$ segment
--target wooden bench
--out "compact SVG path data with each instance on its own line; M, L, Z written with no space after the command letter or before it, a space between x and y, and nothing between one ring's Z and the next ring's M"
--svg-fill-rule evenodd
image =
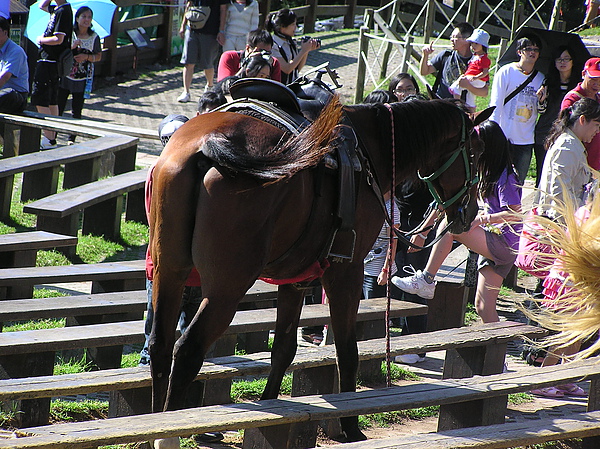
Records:
M96 293L105 292L136 290L145 289L145 260L134 260L132 261L104 262L95 264L79 264L59 266L12 268L0 269L0 287L31 286L43 284L92 281L92 292Z
M319 421L363 414L416 408L426 406L459 404L450 421L445 424L454 429L466 425L493 424L500 419L504 421L507 395L557 383L591 378L594 390L600 373L600 365L585 361L552 367L527 369L525 373L509 373L469 378L419 382L405 386L361 391L354 393L324 394L229 405L210 406L179 411L103 420L84 423L64 424L24 429L22 433L32 435L8 442L0 441L0 447L28 448L69 446L84 447L91 445L125 443L222 430L255 429L261 425L260 435L274 448L297 447L288 442L307 432L299 427L307 423L311 434L316 438L315 428ZM413 346L398 348L402 341L420 338L427 342L426 335L442 337L441 347L461 347L465 353L480 353L477 358L467 357L460 362L469 365L473 372L484 372L494 365L480 348L507 344L500 336L503 328L506 339L512 339L516 336L505 332L509 329L538 332L538 328L516 323L495 323L462 330L446 330L425 334L394 338L392 354L418 350ZM380 357L385 346L384 341L360 343L360 358ZM598 405L591 394L589 407L594 408ZM468 338L469 331L476 335L475 342ZM446 412L443 408L440 412L440 424ZM329 348L310 348L311 351L323 351ZM325 362L314 362L319 369ZM486 327L488 332L487 338L482 338ZM327 364L332 365L336 359L332 358ZM253 433L246 430L245 437ZM240 362L245 358L238 356ZM502 367L494 366L501 371ZM302 447L313 447L308 444Z
M52 374L56 351L81 348L98 347L91 355L99 368L103 369L119 367L121 363L122 345L144 342L144 320L50 329L0 333L0 366L3 372L10 377L18 378ZM276 309L262 309L257 311L238 311L233 321L221 339L215 352L233 355L238 334L272 329L275 325ZM361 302L358 314L358 338L370 338L373 334L373 329L381 329L380 324L385 316L386 299L370 299ZM300 325L329 324L328 305L316 304L303 307ZM23 419L47 421L47 414L49 410L49 400L28 402L21 407L28 412L22 415ZM392 317L407 316L426 313L427 307L402 301L394 301L390 313ZM111 345L110 351L99 351ZM229 389L224 394L229 401ZM139 410L143 405L137 405L134 410ZM146 397L143 406L149 404ZM137 398L133 403L140 403Z
M584 448L597 449L600 445L600 410L582 413L570 413L564 417L556 417L484 426L478 426L433 433L404 435L398 438L395 437L361 442L319 447L333 449L433 449L501 449L539 445L547 442L577 438L584 438Z
M41 231L32 231L30 232L23 232L0 235L0 268L25 267L33 267L36 263L38 250L51 249L68 246L75 247L78 241L77 237L69 236ZM31 297L33 292L31 286L23 286L13 285L10 292L0 293L0 297Z
M113 123L87 119L79 119L71 117L47 115L31 111L23 111L24 116L38 119L42 119L49 122L79 126L88 129L93 129L100 132L108 132L137 137L141 139L156 140L160 140L156 130L152 130L122 125Z
M110 171L119 174L134 170L137 139L128 136L112 135L95 139L85 143L26 154L0 160L0 218L4 219L9 218L15 174L23 173L21 201L26 201L42 198L57 192L60 168L64 166L63 188L68 189L97 180L102 176L107 176L106 170L101 170L101 161L108 154L115 154L115 160L114 167L110 167ZM122 160L121 152L125 153L126 161Z
M130 172L79 186L41 199L24 206L24 212L37 215L37 229L69 235L77 235L80 219L80 213L84 212L82 232L86 234L102 235L106 238L114 241L120 239L121 218L124 207L124 194L127 194L126 219L146 223L144 200L144 184L149 170L145 169Z

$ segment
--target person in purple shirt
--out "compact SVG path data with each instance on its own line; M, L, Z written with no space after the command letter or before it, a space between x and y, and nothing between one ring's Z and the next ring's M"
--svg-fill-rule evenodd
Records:
M8 19L0 16L0 112L14 114L22 113L26 106L29 87L29 80L27 58L24 50L17 44L10 39L10 23Z
M478 266L479 271L475 304L476 311L484 323L500 321L496 310L496 302L500 286L514 264L521 228L521 191L517 175L511 161L509 151L509 143L498 124L487 120L479 128L480 137L486 144L485 150L479 159L478 165L479 183L478 190L484 205L483 211L474 219L470 230L461 234L445 233L434 246L424 270L414 270L411 276L401 278L396 276L392 277L392 283L405 292L417 295L426 299L432 299L435 292L435 275L452 249L453 241L459 242L480 255ZM411 240L414 244L422 246L428 230L414 235ZM435 210L428 218L426 225L432 224L439 212ZM444 217L437 230L445 229L446 221ZM405 267L405 271L410 272L412 267Z

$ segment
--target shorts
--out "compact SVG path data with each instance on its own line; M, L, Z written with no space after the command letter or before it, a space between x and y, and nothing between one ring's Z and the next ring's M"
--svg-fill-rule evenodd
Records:
M215 35L204 34L193 31L188 27L185 32L183 52L180 62L183 64L193 64L198 66L198 69L203 70L214 68L219 51L219 44Z
M56 62L42 61L38 61L35 68L31 99L31 103L36 106L46 107L58 104L58 90L59 86L58 65Z
M488 249L492 256L493 260L488 259L480 255L478 261L478 269L488 266L492 267L493 271L505 279L514 265L516 258L516 253L507 243L503 235L501 235L486 231L486 242Z

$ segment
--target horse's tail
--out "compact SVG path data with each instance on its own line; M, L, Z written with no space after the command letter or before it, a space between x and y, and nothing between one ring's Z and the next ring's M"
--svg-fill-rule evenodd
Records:
M318 164L329 150L329 144L335 136L334 131L336 125L340 122L343 108L335 96L323 110L316 121L298 135L287 139L269 149L262 148L259 154L240 151L239 142L232 141L225 136L213 136L204 144L203 153L211 160L224 167L236 172L248 174L267 181L274 182L289 178L301 170L312 167Z

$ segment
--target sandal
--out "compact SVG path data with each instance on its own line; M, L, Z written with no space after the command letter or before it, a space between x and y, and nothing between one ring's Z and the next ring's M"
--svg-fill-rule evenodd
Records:
M580 387L576 384L570 383L571 384L566 384L555 387L564 394L569 396L586 397L587 393Z
M547 388L535 389L530 391L530 393L539 396L550 398L562 398L564 397L564 393L556 388L554 387L545 387Z

